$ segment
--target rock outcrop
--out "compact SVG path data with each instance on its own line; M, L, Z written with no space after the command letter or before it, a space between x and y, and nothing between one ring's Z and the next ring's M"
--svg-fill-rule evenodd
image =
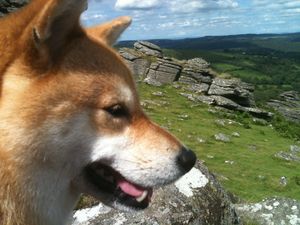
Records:
M213 81L208 92L208 95L215 95L222 96L229 99L242 106L249 107L255 106L253 93L254 89L254 87L253 86L240 81L239 79L231 79L229 80L217 78L213 80Z
M229 225L238 224L238 219L234 209L228 196L212 174L208 172L207 168L199 162L190 172L175 183L167 187L155 191L154 199L149 208L144 211L136 213L126 213L113 210L101 204L90 209L79 210L74 215L74 220L73 225L91 225L98 224L105 225L118 224L129 225L133 224L140 225L171 225L178 224L217 225Z
M149 80L155 80L160 83L163 84L169 84L178 80L182 69L182 66L174 61L170 59L159 59L158 57L157 61L152 63L147 73L146 78L146 82L149 82Z
M152 56L162 58L163 56L162 51L160 47L152 43L144 41L139 41L134 44L134 48L140 52L141 52L148 56Z
M294 91L288 91L290 92L285 92L280 95L278 100L272 100L268 102L268 105L278 112L288 120L293 122L300 123L300 95L298 92Z
M200 102L242 112L246 112L258 118L268 119L272 117L272 114L266 111L256 108L253 94L254 90L254 86L241 81L238 79L225 79L219 78L215 72L210 68L210 64L201 58L197 58L188 60L176 60L178 59L164 57L163 53L160 47L145 41L139 41L134 44L134 49L124 48L120 48L120 53L135 75L138 80L142 80L150 85L159 86L166 84L170 84L177 82L183 86L185 90L192 93L183 93L188 99L196 102Z
M23 7L25 5L30 1L28 0L0 0L0 17L4 16L4 15L14 11L18 9L19 8Z

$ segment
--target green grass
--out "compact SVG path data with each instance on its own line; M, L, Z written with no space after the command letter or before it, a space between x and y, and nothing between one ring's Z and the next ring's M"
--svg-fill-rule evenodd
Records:
M209 169L219 177L221 182L226 188L229 191L246 201L253 202L259 201L266 197L277 196L284 196L300 200L300 173L300 163L292 162L288 162L274 158L274 154L280 151L288 151L290 145L295 144L294 140L283 136L273 128L269 126L260 126L253 123L252 118L238 114L231 116L237 121L241 122L242 124L227 125L223 127L215 122L218 119L224 119L224 113L212 113L206 105L196 104L179 95L180 91L171 86L157 87L148 86L140 83L138 86L142 101L151 100L162 105L149 105L145 107L147 114L155 121L173 133L197 153L199 159L204 160ZM230 136L234 132L240 132L240 138L232 137L230 143L223 143L215 141L213 136L221 132ZM288 177L288 185L284 187L281 186L279 181L282 176ZM156 91L163 91L164 97L158 97L151 94ZM200 138L204 139L206 143L200 143L197 139ZM231 165L224 162L228 160L235 162ZM188 118L182 119L180 115L188 115ZM254 145L257 147L255 151L249 148Z

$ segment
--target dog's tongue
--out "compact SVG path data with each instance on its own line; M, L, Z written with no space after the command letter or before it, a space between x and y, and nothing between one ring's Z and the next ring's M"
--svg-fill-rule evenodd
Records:
M143 192L144 194L145 189L141 189L143 188L137 186L133 184L128 182L128 181L122 179L118 181L118 185L124 193L125 193L133 197L138 197L142 196Z

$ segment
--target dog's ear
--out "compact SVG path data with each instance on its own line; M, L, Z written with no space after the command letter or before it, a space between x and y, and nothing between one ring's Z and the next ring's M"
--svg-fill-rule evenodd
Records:
M131 17L125 16L123 16L115 19L109 22L96 26L88 28L87 31L88 33L96 38L100 39L100 40L109 45L113 45L125 30L130 25L132 21Z
M87 0L49 0L45 2L44 0L45 4L38 15L34 19L32 28L31 32L31 36L32 42L36 51L43 60L51 60L57 58L57 55L62 54L63 48L70 38L74 38L75 36L80 34L81 31L79 19L82 12L87 9Z

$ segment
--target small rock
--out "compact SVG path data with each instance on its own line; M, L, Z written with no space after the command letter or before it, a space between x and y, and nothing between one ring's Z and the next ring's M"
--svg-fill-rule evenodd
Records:
M198 137L196 140L198 141L196 142L202 143L206 143L206 140L203 139Z
M248 149L252 151L256 151L257 150L257 146L255 145L248 145Z
M226 121L224 120L218 119L214 121L216 122L215 123L220 126L226 126Z
M163 92L157 91L158 92L153 92L152 95L154 96L163 97L164 96Z
M290 149L291 152L300 153L300 147L296 145L292 145L291 144Z
M210 155L207 155L207 158L212 159L214 159L214 156Z
M183 115L178 115L179 118L185 120L189 118L189 115L185 114L181 114Z
M280 185L285 187L288 183L287 178L284 176L283 175L280 179Z
M300 156L299 158L296 154L296 152L289 152L281 151L277 153L274 156L277 158L282 159L286 161L289 161L300 162Z
M234 163L234 161L226 160L225 163L228 164L233 165Z
M215 140L227 143L231 141L229 137L226 135L222 133L221 133L214 135L215 139Z
M234 137L240 137L240 134L237 132L233 132L232 135Z

